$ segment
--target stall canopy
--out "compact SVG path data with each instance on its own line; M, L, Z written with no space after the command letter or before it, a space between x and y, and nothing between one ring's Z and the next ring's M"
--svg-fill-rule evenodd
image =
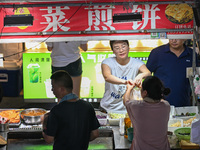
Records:
M186 0L182 1L176 0L111 0L76 0L70 1L40 0L5 0L1 0L0 5L0 43L40 41L53 41L88 40L133 39L169 38L178 38L193 39L193 32L195 21L193 11L196 6L197 0ZM113 19L114 15L118 17L115 23Z

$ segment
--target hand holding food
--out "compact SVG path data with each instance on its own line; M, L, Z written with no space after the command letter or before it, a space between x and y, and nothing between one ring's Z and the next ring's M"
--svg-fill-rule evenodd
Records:
M140 74L136 76L134 80L135 87L136 86L140 88L141 88L142 83L142 79L143 79Z
M135 86L135 82L134 84L133 80L129 79L128 81L127 79L127 89L131 89L130 90L134 88Z

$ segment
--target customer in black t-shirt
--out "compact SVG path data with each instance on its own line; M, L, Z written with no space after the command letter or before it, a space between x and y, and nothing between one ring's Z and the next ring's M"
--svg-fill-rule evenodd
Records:
M88 148L89 141L93 140L98 137L99 133L98 129L100 126L95 114L93 106L88 102L79 99L78 96L72 93L73 87L72 79L68 73L64 71L58 71L51 75L52 85L52 90L55 96L60 100L58 104L52 108L48 116L46 115L44 119L43 126L43 135L46 142L50 143L54 142L53 149L56 150L87 150Z

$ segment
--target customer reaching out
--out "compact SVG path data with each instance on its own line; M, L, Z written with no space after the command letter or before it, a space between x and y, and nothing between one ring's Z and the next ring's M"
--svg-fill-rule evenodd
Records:
M143 81L141 91L141 95L143 99L144 100L138 100L130 99L131 95L130 95L135 85L131 83L127 84L127 88L126 92L123 97L123 101L125 106L126 106L127 111L132 123L134 131L134 136L130 150L170 150L170 146L168 140L167 134L168 128L168 123L170 111L170 107L169 103L165 100L164 101L163 96L169 94L170 90L169 88L165 88L159 78L158 78L154 76L149 76Z

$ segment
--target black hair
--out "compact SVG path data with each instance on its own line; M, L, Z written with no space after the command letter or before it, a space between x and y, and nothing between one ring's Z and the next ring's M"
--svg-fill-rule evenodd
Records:
M129 44L128 40L110 40L110 46L113 51L113 43L118 42L123 42L127 43L128 47L129 45Z
M71 77L68 72L67 72L63 70L60 70L55 72L51 75L51 79L55 81L55 83L65 87L66 88L72 90L73 88L73 82Z
M165 88L163 84L159 78L155 76L149 76L143 81L142 85L142 89L147 91L147 93L148 97L153 99L156 100L160 100L164 98L164 95L168 95L170 93L170 89L169 88Z

